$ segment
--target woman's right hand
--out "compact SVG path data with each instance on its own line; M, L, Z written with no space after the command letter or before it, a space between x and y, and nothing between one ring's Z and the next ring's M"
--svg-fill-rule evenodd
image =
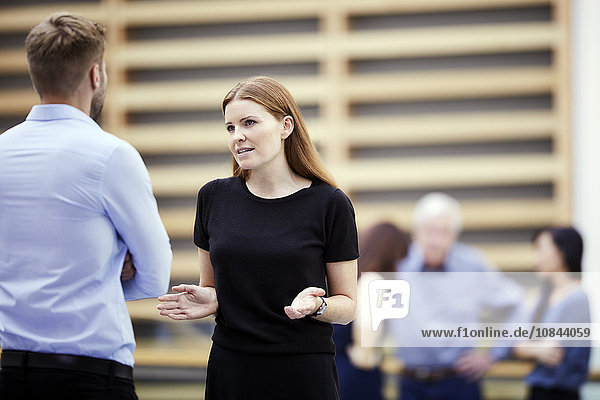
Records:
M211 287L202 287L195 285L179 285L172 288L175 294L167 294L159 297L158 299L161 303L157 307L161 316L166 316L174 320L188 320L202 318L215 313L218 308L218 304L216 296L215 289Z

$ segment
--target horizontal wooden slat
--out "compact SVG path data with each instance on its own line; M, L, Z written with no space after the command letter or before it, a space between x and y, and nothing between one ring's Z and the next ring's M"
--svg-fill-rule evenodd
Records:
M195 217L195 208L188 208L178 207L176 208L165 208L161 209L160 213L168 233L171 238L182 238L191 240ZM186 258L186 262L190 260Z
M225 23L239 22L244 23L258 21L298 19L316 17L323 8L323 1L315 0L289 1L282 2L271 0L261 0L249 2L225 2L217 0L205 0L200 2L180 1L159 2L153 1L142 1L130 2L123 6L119 17L130 26L151 26Z
M456 99L507 96L541 94L550 93L554 86L555 77L549 68L509 68L498 70L427 72L395 74L382 74L352 77L341 91L352 102L416 101L438 99ZM139 111L197 109L218 109L223 96L240 80L236 79L220 79L207 81L140 83L112 89L111 93L118 108L131 111ZM281 79L300 104L317 104L326 97L327 84L322 77L288 77Z
M39 23L47 16L58 11L66 11L78 13L103 24L105 20L106 13L102 4L78 3L71 2L63 3L57 3L49 5L24 6L0 8L0 33L7 32L28 32L31 28Z
M551 224L556 213L556 205L550 200L510 199L508 200L465 201L461 203L465 229L473 230L488 229L521 228ZM401 226L409 228L412 226L412 217L413 205L399 202L363 202L355 204L357 224L361 228L366 228L378 222L390 220Z
M204 1L197 3L179 0L166 2L142 1L126 3L121 6L119 14L110 16L130 26L151 26L238 22L294 19L316 17L327 11L327 7L319 0L285 1L269 0L255 1L248 3L240 2ZM459 10L519 7L548 4L549 0L438 0L423 2L400 2L392 0L382 0L365 2L361 0L335 2L338 9L351 14L362 14L403 13L452 11ZM49 6L42 5L32 6L8 7L0 10L0 31L25 31L56 10L67 10L80 13L95 20L102 21L106 19L105 10L101 5L71 2Z
M177 250L173 252L174 259L171 274L171 278L172 282L177 283L183 282L188 283L197 283L199 280L199 275L200 271L199 269L198 252L195 250ZM188 240L192 241L192 236L187 236Z
M107 94L107 103L124 111L135 111L142 112L184 110L210 110L219 111L221 102L227 93L240 79L226 79L205 81L132 84L120 87L113 87L109 86ZM281 79L300 105L316 105L325 95L326 86L322 77L296 77ZM0 90L0 115L10 115L27 112L31 106L39 101L34 89Z
M155 194L159 196L195 196L200 188L206 183L214 179L231 176L231 164L224 164L220 165L204 165L162 166L150 167L149 170Z
M561 38L559 29L551 23L540 22L530 23L497 24L489 25L464 25L457 27L445 27L377 30L349 32L344 38L339 40L337 52L345 55L352 59L365 59L446 56L530 51L552 49Z
M219 38L158 40L128 43L118 49L110 61L117 63L120 67L137 70L168 68L228 66L262 64L275 63L273 64L289 63L316 62L327 53L327 48L322 36L315 34L286 34L286 39L271 35L260 35L248 37ZM252 54L252 57L231 56L237 54Z
M147 124L136 126L128 126L120 128L116 128L113 133L117 135L121 138L129 142L141 152L146 155L151 154L169 154L203 152L204 153L227 152L227 135L223 123L173 123L171 124Z
M418 145L520 140L526 140L552 137L556 127L556 115L550 111L512 111L509 112L458 113L384 117L380 116L370 117L359 117L350 119L343 127L344 136L352 147L373 147L403 145Z
M198 341L177 345L173 344L163 347L154 347L152 343L146 343L142 342L138 344L134 353L135 365L140 366L180 367L197 368L206 368L211 344L209 339L204 341Z
M156 111L205 109L219 111L223 97L242 79L231 78L226 79L180 82L142 83L129 85L111 89L115 106L123 110L134 111ZM299 105L315 105L325 94L325 82L323 77L286 77L280 79L293 95Z
M457 186L463 187L468 186L473 187L495 185L510 185L552 182L558 174L561 166L555 156L551 155L529 154L517 155L486 155L451 157L426 157L398 159L379 159L353 161L337 165L332 165L331 169L340 187L347 191L385 190L427 188L447 188Z
M203 323L210 324L214 322L214 318L211 316L193 321L175 321L167 317L161 316L157 308L159 301L155 298L150 298L134 301L129 301L126 303L130 315L134 318L141 320L157 320L167 322L173 322L176 324L181 324L181 328L174 328L175 332L179 329L184 331L190 328L185 326L188 322L195 323Z
M341 0L339 6L354 14L368 15L373 14L406 13L413 13L436 12L468 10L498 8L526 7L549 4L551 0L438 0L416 1L378 0L365 1L363 0Z
M474 246L483 252L490 262L504 270L513 271L531 271L534 267L534 257L532 247L530 243L516 243L505 242L501 243L496 243L476 244Z
M232 4L219 1L204 1L198 4L180 1L171 1L167 3L151 1L141 1L129 3L124 9L120 16L124 22L131 26L196 24L200 23L260 21L274 19L281 20L316 17L329 10L321 0L301 0L281 2L276 0L266 1L262 0L249 3L239 2ZM364 2L363 0L338 0L333 2L338 9L351 14L406 13L437 11L450 11L472 9L523 7L547 4L548 0L470 0L452 1L444 0L421 2L402 2L386 0Z
M271 35L236 38L219 38L156 40L125 44L112 54L110 62L116 62L121 67L129 69L147 69L231 65L245 65L271 63L316 62L325 58L333 51L340 56L345 56L351 59L362 59L431 56L439 56L529 51L551 49L559 37L556 28L549 23L530 23L484 26L470 26L435 28L428 28L405 30L390 30L371 32L351 32L346 35L335 39L335 43L328 42L328 38L317 33L286 34L285 42ZM258 55L251 58L230 56L238 53Z
M269 0L255 1L248 3L241 2L203 1L198 3L180 0L167 2L141 1L126 3L120 6L119 13L109 17L130 26L154 26L241 22L309 18L321 16L329 9L320 0L285 1ZM338 0L336 6L340 11L350 14L370 15L377 14L435 12L497 8L523 7L548 4L549 0L438 0L423 2L400 2L392 0L382 0L365 2L361 0ZM101 5L83 3L58 3L52 6L43 5L19 7L8 7L0 10L0 31L26 31L39 22L46 16L58 10L66 10L77 12L100 22L106 20L106 9Z
M0 51L0 74L20 73L27 74L27 60L26 55L24 49L5 49Z
M344 95L352 102L363 103L394 101L415 101L441 99L454 99L511 96L526 95L550 93L555 85L555 76L550 68L538 67L515 68L428 72L395 73L391 74L381 73L357 76L351 77L343 88Z
M32 105L39 103L39 98L32 87L31 89L13 90L4 90L0 91L0 115L21 115L25 117L31 108Z
M148 319L152 320L160 318L159 312L156 308L159 302L155 299L145 299L143 300L131 301L127 302L128 312L133 316L140 319ZM165 321L168 321L168 318L164 318Z

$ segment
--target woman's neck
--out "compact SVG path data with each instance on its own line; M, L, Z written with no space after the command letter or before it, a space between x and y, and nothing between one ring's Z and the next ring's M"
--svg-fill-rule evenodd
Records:
M277 198L286 196L298 191L311 185L311 181L295 173L290 168L286 166L287 168L274 171L254 170L250 171L246 184L251 193L259 197L268 198Z

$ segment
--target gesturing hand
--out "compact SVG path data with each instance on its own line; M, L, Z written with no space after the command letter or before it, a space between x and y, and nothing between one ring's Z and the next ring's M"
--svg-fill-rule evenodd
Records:
M157 307L161 314L175 320L188 320L202 318L217 312L218 304L214 289L192 285L179 285L172 288L172 290L179 293L160 296L158 299L161 303Z
M302 291L296 296L291 305L284 308L286 315L291 319L298 319L310 314L319 308L322 302L319 296L324 296L326 293L324 289L313 287L308 287Z

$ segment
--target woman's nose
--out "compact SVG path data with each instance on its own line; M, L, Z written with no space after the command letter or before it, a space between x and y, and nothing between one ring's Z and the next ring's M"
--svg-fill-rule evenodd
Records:
M239 142L245 140L245 136L243 134L240 129L235 129L232 135L232 140L235 142Z

